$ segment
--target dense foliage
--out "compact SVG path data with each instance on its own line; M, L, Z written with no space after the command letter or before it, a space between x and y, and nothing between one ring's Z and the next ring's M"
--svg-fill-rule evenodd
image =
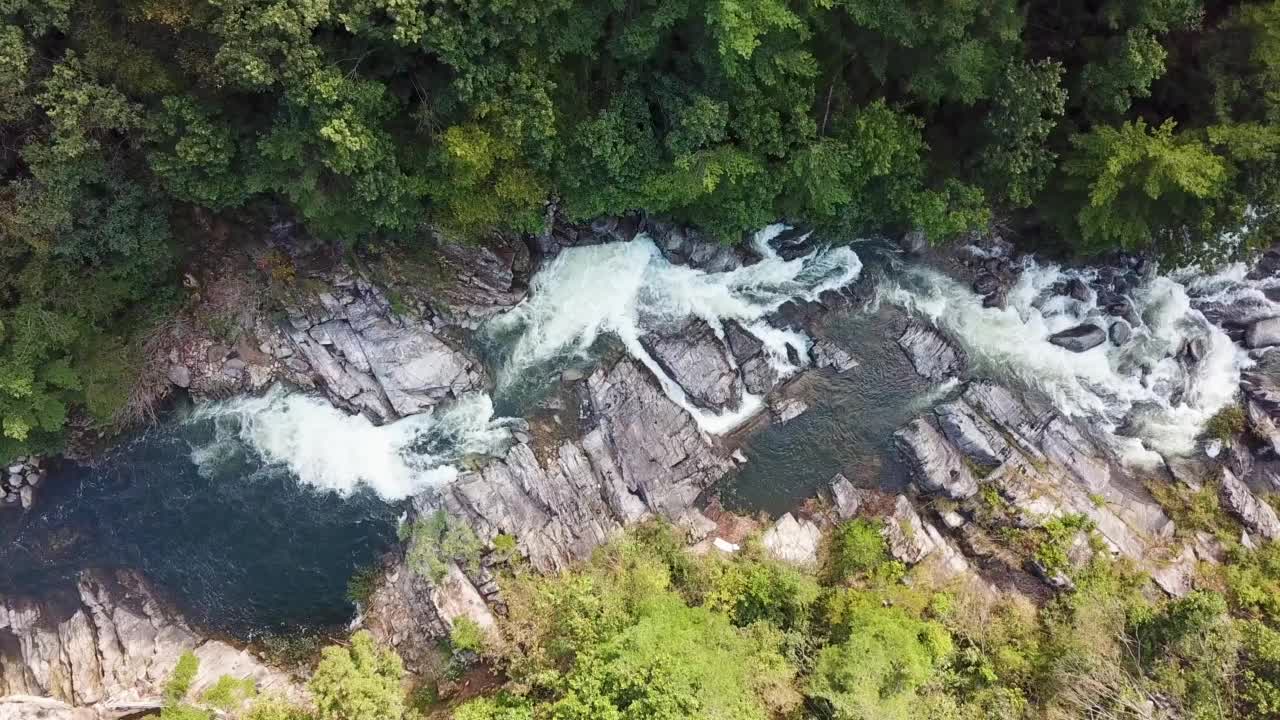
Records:
M320 237L345 243L380 236L411 242L426 222L459 238L539 229L556 210L570 221L637 211L664 214L730 240L780 216L849 233L919 228L937 242L997 218L1036 238L1086 251L1157 247L1186 254L1233 247L1242 226L1251 242L1270 239L1280 193L1280 0L1101 0L1081 4L1029 0L566 0L3 0L0 11L0 457L49 449L58 443L69 412L104 423L124 401L130 346L150 307L177 285L176 259L200 249L200 234L174 222L194 207L222 213L283 204Z
M908 571L890 558L876 522L855 521L828 536L821 570L813 575L769 561L752 542L736 556L692 554L667 526L639 527L599 550L590 562L555 577L517 569L501 580L508 611L495 631L458 620L452 641L455 662L474 665L478 654L499 677L480 698L464 691L460 700L419 702L435 693L403 693L400 661L360 632L348 648L328 648L310 683L318 710L291 708L270 699L238 700L249 720L404 720L424 717L460 720L1068 720L1100 719L1171 720L1175 718L1262 720L1280 713L1280 544L1249 552L1235 546L1226 565L1204 569L1195 590L1181 599L1166 598L1126 565L1102 555L1073 573L1076 587L1038 608L1023 598L997 595L968 583L938 584L924 565ZM209 712L186 704L181 710L203 720Z

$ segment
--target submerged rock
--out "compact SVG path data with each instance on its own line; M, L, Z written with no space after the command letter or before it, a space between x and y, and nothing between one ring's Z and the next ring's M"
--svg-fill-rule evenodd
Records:
M771 404L771 410L775 420L780 424L784 424L808 411L809 407L805 402L797 398L783 398Z
M1086 323L1051 335L1048 339L1050 343L1074 352L1084 352L1098 346L1107 340L1107 333L1097 326L1090 323Z

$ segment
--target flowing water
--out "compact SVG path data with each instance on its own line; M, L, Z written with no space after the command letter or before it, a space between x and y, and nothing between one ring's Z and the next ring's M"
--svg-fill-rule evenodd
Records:
M393 542L401 498L455 477L457 465L473 455L500 455L512 440L513 416L526 416L556 387L566 367L586 373L608 348L628 354L648 368L671 399L689 412L709 436L727 432L758 409L761 399L747 396L739 406L717 414L695 405L645 350L644 334L698 318L719 334L730 319L760 339L782 377L799 372L793 357L806 357L812 339L775 318L787 300L806 299L857 283L877 299L868 306L836 311L823 320L823 334L854 354L860 365L844 374L816 370L796 380L795 391L811 405L807 413L750 437L742 451L749 460L725 482L723 496L732 507L778 513L795 507L839 471L861 485L899 490L906 480L892 449L892 430L954 391L957 383L930 384L917 377L895 342L910 315L936 325L961 344L971 359L970 373L1038 392L1132 459L1191 451L1204 421L1231 399L1250 357L1210 320L1278 315L1273 283L1248 280L1241 265L1211 275L1192 270L1150 275L1125 290L1133 309L1133 338L1120 348L1108 343L1078 355L1050 344L1048 335L1083 322L1111 323L1094 289L1078 300L1058 292L1066 280L1098 281L1098 270L1073 270L1027 260L1004 310L985 308L969 288L924 265L905 262L882 244L820 249L789 261L780 257L769 244L784 228L772 225L752 241L757 262L716 274L670 264L649 239L567 249L538 273L526 301L480 330L476 338L496 381L493 396L470 395L445 408L380 427L337 411L322 399L277 389L263 396L202 405L108 452L93 467L65 466L47 480L35 510L16 520L0 518L0 590L35 590L91 565L142 568L197 621L244 636L260 630L344 622L351 614L344 587L352 570L373 560Z

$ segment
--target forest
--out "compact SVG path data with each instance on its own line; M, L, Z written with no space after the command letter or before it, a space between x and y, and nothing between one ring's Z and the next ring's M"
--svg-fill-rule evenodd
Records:
M0 0L0 457L58 450L68 422L108 426L125 401L142 333L179 300L183 263L201 254L206 239L192 212L248 217L270 211L296 217L312 235L344 251L372 241L416 244L429 228L461 242L539 230L547 223L639 212L669 217L729 242L777 218L818 228L836 238L919 229L935 244L995 224L1035 247L1075 255L1148 250L1181 260L1227 259L1271 243L1280 187L1280 1L1114 0L789 0Z
M509 611L493 632L462 619L454 622L443 677L407 692L401 659L364 632L324 651L309 680L316 709L295 707L227 678L200 694L186 691L195 669L180 663L161 720L212 720L214 710L240 711L247 720L766 720L1148 720L1155 718L1267 720L1280 714L1280 543L1249 552L1230 537L1228 521L1218 527L1230 554L1225 565L1204 568L1194 592L1176 599L1146 594L1146 577L1102 552L1073 574L1076 590L1051 598L1042 609L1018 594L995 597L972 584L935 582L922 564L909 570L890 557L877 521L853 520L828 536L822 566L815 574L779 564L750 542L739 555L691 554L670 526L642 525L598 550L591 562L558 576L544 576L516 567L500 581ZM457 694L481 662L504 677L476 692ZM441 690L451 676L454 696Z

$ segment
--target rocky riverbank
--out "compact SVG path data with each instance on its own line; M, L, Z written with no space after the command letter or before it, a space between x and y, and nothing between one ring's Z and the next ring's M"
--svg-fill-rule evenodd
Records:
M903 495L858 487L838 474L814 502L785 515L764 532L764 545L787 562L816 563L821 528L854 516L878 518L895 558L986 589L1040 598L1070 586L1070 570L1098 552L1130 558L1170 594L1186 593L1196 562L1217 562L1224 551L1219 537L1182 529L1152 489L1212 489L1240 524L1242 545L1276 539L1280 521L1260 494L1277 486L1280 353L1255 348L1257 365L1241 376L1251 436L1238 435L1212 458L1204 451L1137 470L1080 423L1035 393L983 377L959 342L942 329L917 318L897 341L920 375L951 390L944 400L900 428L895 441L914 483ZM683 390L689 407L712 413L753 412L734 433L710 436L635 357L610 354L587 374L567 371L530 425L496 459L477 458L455 481L412 498L413 516L443 511L489 546L475 564L450 562L439 582L414 574L399 550L386 559L381 579L361 609L360 623L397 648L410 669L422 666L459 616L488 627L504 609L496 580L510 554L493 550L498 537L514 539L515 551L538 571L565 569L631 523L660 516L682 527L704 547L730 551L735 544L704 511L709 493L743 458L741 440L770 422L785 423L806 412L806 404L792 393L794 375L769 355L761 339L730 320L717 329L701 318L647 329L640 343L662 373ZM557 228L548 236L488 248L441 245L434 256L449 266L450 281L406 278L375 266L296 261L297 274L277 301L242 319L234 344L203 336L166 355L168 380L198 396L220 396L285 382L323 392L335 405L382 423L444 405L494 384L468 338L474 327L523 301L531 274L569 246L629 240L643 227L667 261L722 273L756 260L748 250L726 248L669 225L608 220L590 228ZM175 644L122 647L113 658L150 657L134 675L94 681L109 670L101 644L117 642L80 617L25 608L40 621L0 626L0 654L8 658L4 694L40 694L96 707L116 697L146 697ZM859 349L824 334L821 319L875 299L863 288L785 305L766 319L776 328L803 331L813 338L805 357L792 350L787 363L806 372L845 373L858 365ZM1005 306L1021 267L1006 244L988 240L929 261L973 285L985 307ZM1094 284L1065 283L1058 294L1138 327L1131 295L1145 267L1128 262L1123 272L1098 271ZM1245 343L1270 306L1244 294L1228 297L1207 289L1189 301ZM208 645L178 621L131 611L129 627L179 627L180 644ZM1190 345L1170 351L1185 381L1206 349ZM796 257L810 248L804 235L788 234L775 239L781 256ZM103 585L90 574L77 601L85 608L102 593L83 589ZM1110 340L1122 346L1129 338L1109 325ZM139 587L135 577L109 586ZM1045 528L1064 529L1065 541Z
M305 701L304 691L288 674L268 667L251 653L221 640L205 638L168 607L140 574L128 571L84 571L73 590L56 597L37 600L10 591L0 594L0 719L67 718L72 720L127 717L163 705L163 686L183 653L192 652L200 661L199 673L191 685L196 696L224 675L253 680L261 691Z

